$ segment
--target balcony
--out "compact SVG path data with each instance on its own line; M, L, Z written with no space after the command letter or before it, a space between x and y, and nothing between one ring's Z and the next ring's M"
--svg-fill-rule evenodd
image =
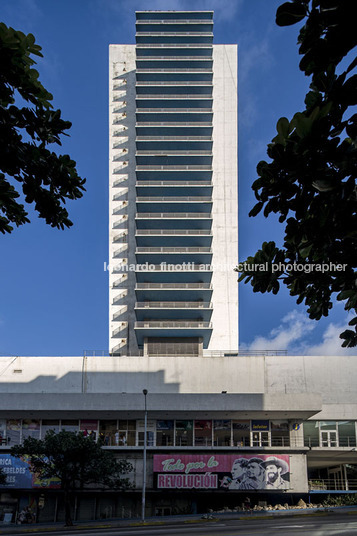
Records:
M140 81L136 80L136 86L187 86L191 85L196 86L212 86L213 88L213 82L208 80L200 81L193 80L189 81L186 80L182 81Z
M212 45L207 43L182 43L178 44L166 43L156 43L152 44L148 43L137 43L136 46L137 49L156 48L162 49L163 48L172 48L176 49L180 48L210 49L212 49Z
M148 180L149 181L136 181L136 187L178 187L200 187L198 188L205 187L213 187L212 182L208 181L159 181L161 180L156 181L152 181Z
M143 94L136 95L136 100L194 100L212 100L212 95L208 94L175 94L165 93L161 94L157 93L151 94L145 94L141 93Z
M159 121L155 122L149 121L139 121L134 125L137 127L143 127L152 126L157 127L161 126L166 127L178 127L182 126L195 127L211 127L212 129L212 122L207 122L189 121L185 122L185 121L176 122L164 121Z
M135 289L138 290L212 290L212 283L157 283L151 282L153 283L137 283Z
M151 56L145 55L140 55L136 54L136 61L205 61L210 62L208 61L213 61L212 56L208 55L181 55L177 56L171 55L155 55Z
M139 321L135 322L134 327L140 345L143 344L145 337L193 337L191 336L202 337L204 347L208 346L209 341L212 329L212 323L208 321L190 320L174 320L170 321L156 320L147 320L145 321Z
M173 254L190 253L194 254L205 253L212 253L212 247L137 247L135 253L138 254L147 254L151 253L158 254L166 253ZM114 253L119 253L118 251Z
M195 19L191 18L183 19L172 19L168 18L160 19L139 19L139 17L136 21L136 24L186 24L198 24L213 25L213 21L212 18L208 19Z
M212 237L212 233L211 230L203 229L188 229L190 230L182 229L137 229L135 234L138 236L207 236Z
M173 149L159 150L154 149L150 150L137 150L135 156L160 156L158 157L167 156L212 156L212 150L188 150L186 151Z
M136 108L136 112L137 114L144 113L203 113L212 114L213 110L210 108L203 108L205 107L195 108L190 107L188 108L152 108L145 108L141 107L143 108Z
M153 31L146 32L144 31L137 31L135 35L137 37L160 37L164 36L173 37L175 36L180 37L186 36L191 37L213 37L213 32L193 31L189 32L185 31L180 32L160 31L157 32Z
M180 141L184 142L189 141L212 141L212 136L192 136L188 135L190 136L137 136L136 139L137 142L141 142L164 141Z
M177 202L190 203L190 202L194 203L203 202L212 203L212 197L189 196L175 197L177 196L159 197L152 197L146 196L148 197L137 197L136 200L137 203L147 202L152 203L156 203L169 202L173 203Z
M135 290L138 302L145 300L150 302L159 300L162 301L168 301L179 302L185 299L185 295L193 302L210 302L213 288L210 282L178 282L174 281L168 282L156 282L138 282L136 285Z
M161 302L155 301L151 302L137 302L135 305L135 309L149 309L147 308L154 309L213 309L213 306L211 302L200 302L202 301L194 302L186 302L182 301L174 302Z
M212 215L209 213L188 213L181 212L177 213L136 213L135 218L138 219L212 219Z
M161 321L164 319L168 321L182 320L187 321L193 320L194 321L208 322L211 318L213 307L211 302L195 301L146 301L144 302L137 302L135 305L136 321L143 321L147 320L154 321Z
M136 165L136 171L154 171L152 170L159 171L188 171L193 172L191 171L207 170L212 171L212 165L178 165L172 164L174 165Z

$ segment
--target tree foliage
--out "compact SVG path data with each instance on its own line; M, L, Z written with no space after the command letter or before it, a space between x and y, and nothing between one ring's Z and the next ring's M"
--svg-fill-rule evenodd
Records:
M29 462L31 471L41 479L58 478L65 497L65 505L66 525L72 525L71 512L70 493L76 490L81 490L85 487L91 485L105 489L109 488L119 490L124 490L132 487L128 479L122 477L133 469L129 462L115 459L112 453L105 450L90 437L86 437L81 433L62 431L57 434L50 429L42 441L31 437L25 439L22 445L16 445L11 450L11 454L16 457L26 457Z
M71 127L71 123L62 119L60 110L53 110L51 103L52 95L46 90L38 79L39 73L32 67L35 63L33 55L42 57L41 47L35 43L35 37L31 34L27 35L8 27L4 23L0 23L0 204L0 231L5 234L13 231L13 224L20 226L30 221L24 205L17 200L21 196L15 187L16 181L21 184L22 191L26 203L33 203L40 217L45 219L47 224L61 229L73 225L64 206L67 199L73 200L82 197L85 180L79 177L76 170L76 163L67 155L59 155L47 148L53 144L61 145L60 137Z
M318 320L328 314L333 305L333 295L345 302L345 309L355 314L349 324L352 328L339 335L344 341L342 346L352 347L357 345L357 284L356 280L357 250L356 184L357 170L357 114L353 113L353 106L357 104L357 75L352 73L357 65L357 58L351 59L352 50L357 44L355 17L356 2L352 0L294 0L283 4L277 10L276 21L279 26L286 26L304 20L298 39L299 51L301 55L300 68L306 75L312 77L310 89L305 98L305 110L296 113L292 119L280 118L277 123L277 134L268 146L267 152L271 162L261 161L257 167L258 178L252 185L257 201L249 215L254 217L262 210L265 217L272 213L279 214L279 221L285 225L284 245L280 248L273 242L264 242L260 250L246 261L246 269L242 271L238 281L251 282L254 292L279 292L281 280L299 303L305 302L310 318ZM270 270L263 272L253 267L267 262ZM295 263L295 268L287 271L286 265ZM271 266L280 264L280 269L274 271ZM333 268L338 265L345 265L341 271Z

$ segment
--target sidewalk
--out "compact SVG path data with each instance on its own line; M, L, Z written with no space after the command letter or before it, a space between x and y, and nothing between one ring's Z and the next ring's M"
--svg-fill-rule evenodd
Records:
M227 519L246 520L271 519L281 517L315 516L340 514L353 515L357 515L357 506L345 506L341 507L298 509L254 512L250 513L242 512L233 512L214 514L203 514L176 516L156 517L150 517L143 523L138 519L122 519L100 520L81 522L76 522L74 526L70 527L65 527L63 522L53 523L42 523L26 525L16 525L12 524L4 525L0 524L0 535L6 535L21 533L38 533L50 531L54 533L58 531L75 532L82 529L92 530L110 528L124 527L128 528L132 527L172 525L177 525L195 523L204 523Z

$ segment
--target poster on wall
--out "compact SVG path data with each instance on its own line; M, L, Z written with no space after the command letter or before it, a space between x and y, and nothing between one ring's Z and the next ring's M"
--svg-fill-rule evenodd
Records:
M6 476L6 483L3 488L27 489L40 488L60 488L60 482L57 478L40 480L37 476L30 471L30 467L26 457L22 458L18 458L14 457L9 454L0 454L0 466Z
M182 455L154 455L153 465L154 475L154 480L157 489L175 489L226 490L288 490L290 486L290 460L288 455Z

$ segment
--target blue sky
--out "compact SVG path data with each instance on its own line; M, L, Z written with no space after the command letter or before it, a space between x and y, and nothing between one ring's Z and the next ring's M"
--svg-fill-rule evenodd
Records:
M276 122L280 116L292 117L295 112L303 109L303 102L309 80L298 70L297 27L280 28L275 25L275 13L282 0L125 0L1 0L1 20L16 29L35 35L37 43L42 46L44 57L37 62L41 81L54 96L54 106L61 109L63 118L73 122L69 138L63 138L63 151L76 160L79 173L87 179L87 191L83 199L68 204L73 226L70 230L60 231L50 228L30 210L31 223L15 230L10 236L0 236L0 355L80 355L84 352L108 353L108 274L102 269L108 258L108 44L113 43L134 43L134 10L157 9L215 9L215 43L238 43L239 57L239 187L240 261L255 252L264 240L275 240L280 244L283 230L274 218L249 218L248 213L254 202L251 185L256 176L256 164L266 157L266 146L274 135ZM341 303L336 306L329 318L317 323L309 319L303 305L298 306L284 289L278 296L254 294L249 285L240 285L240 346L247 349L286 349L293 354L355 354L356 350L342 351L338 335L346 323L346 314Z

